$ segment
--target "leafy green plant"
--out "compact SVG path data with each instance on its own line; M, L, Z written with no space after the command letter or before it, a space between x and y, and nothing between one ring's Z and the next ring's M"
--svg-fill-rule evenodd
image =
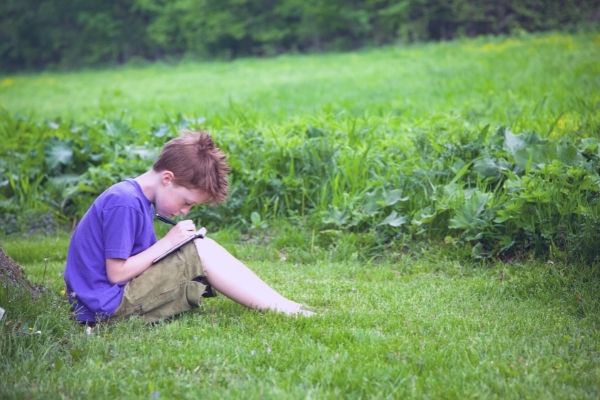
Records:
M148 169L161 145L183 128L208 129L228 155L232 169L229 201L218 207L196 207L190 215L212 231L233 226L245 232L269 230L275 221L287 221L311 232L311 241L330 249L344 249L344 254L371 254L407 250L407 245L442 243L479 259L509 258L532 253L542 257L583 259L592 263L598 259L598 181L600 158L597 76L595 34L490 38L334 55L285 57L265 60L241 60L235 63L186 63L176 67L158 65L89 72L8 77L1 82L0 102L16 112L0 111L0 207L3 232L27 231L37 214L73 226L93 199L110 184ZM191 86L202 88L203 96L182 95ZM67 106L60 101L63 91L74 100ZM90 93L83 98L76 89L84 84ZM365 247L351 252L349 243ZM35 109L38 115L23 114Z
M368 233L380 241L376 247L407 236L417 240L443 240L471 248L472 257L485 258L532 250L541 256L566 254L594 261L598 255L594 244L600 194L597 138L566 136L553 140L534 133L516 134L505 128L463 132L440 140L427 134L404 139L403 147L409 151L411 145L422 157L404 157L408 153L384 152L396 140L392 135L374 131L364 133L368 139L358 144L356 137L336 130L325 122L322 127L297 125L276 134L251 130L225 135L225 151L234 155L230 201L221 207L195 209L191 216L209 225L233 224L254 229L264 229L271 218L305 218L316 231L334 233ZM152 134L141 135L123 121L98 121L90 125L51 128L30 122L27 129L46 137L45 143L25 142L32 157L24 160L21 151L5 152L1 166L5 170L0 207L13 213L23 209L51 212L62 222L79 218L96 196L112 183L143 172L152 162L165 134L161 127ZM17 122L4 115L5 125L26 125L26 121ZM185 119L170 126L187 126ZM21 143L11 143L13 149L21 148Z

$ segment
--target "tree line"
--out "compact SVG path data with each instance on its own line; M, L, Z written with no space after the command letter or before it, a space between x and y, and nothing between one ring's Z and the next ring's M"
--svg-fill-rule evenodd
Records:
M133 60L178 59L182 57L211 58L232 58L244 56L268 56L288 52L344 51L365 46L376 46L390 43L453 39L459 37L494 34L572 29L582 25L595 26L600 18L596 0L255 0L3 0L0 4L0 64L3 71L32 70L50 67L65 68L123 63Z

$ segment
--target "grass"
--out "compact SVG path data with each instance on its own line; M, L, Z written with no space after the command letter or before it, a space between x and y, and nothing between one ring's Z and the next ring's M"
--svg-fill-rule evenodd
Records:
M158 64L76 72L5 76L0 83L0 132L6 149L0 161L0 197L0 231L27 231L43 213L64 223L79 220L93 199L112 182L144 172L159 147L182 126L210 130L229 157L233 173L230 201L212 214L199 210L194 216L206 221L210 231L225 224L247 226L266 219L304 217L322 240L335 240L334 234L351 230L375 253L381 246L409 238L453 242L476 257L513 256L533 249L538 255L594 262L599 258L597 228L600 207L597 165L600 159L600 70L598 66L600 35L594 34L554 34L527 35L366 50L358 52L240 60L233 62Z
M517 264L474 265L437 252L373 265L324 257L319 261L300 263L273 259L279 250L273 243L257 247L232 238L226 231L215 236L246 259L254 270L284 294L315 307L320 315L313 318L288 318L275 314L250 311L221 296L207 301L200 310L148 328L139 319L99 326L92 337L68 319L67 304L61 295L63 258L69 238L3 239L2 247L24 266L32 280L50 287L50 291L37 303L22 297L12 289L2 289L0 300L8 313L0 324L2 398L75 398L84 393L89 397L170 398L312 398L597 398L600 393L600 322L599 305L600 275L597 268L568 266L530 261Z
M28 238L0 237L0 246L23 265L30 279L50 289L36 302L17 290L0 286L0 306L8 310L0 325L0 398L124 398L370 398L550 398L597 399L600 395L600 272L597 265L578 265L527 259L509 264L479 264L464 260L451 250L406 243L407 253L387 254L368 263L360 254L362 234L342 231L330 237L294 227L265 236L268 229L259 228L252 240L237 230L225 227L213 235L286 296L315 306L318 316L307 319L252 312L222 297L206 301L200 310L154 326L146 326L139 320L100 325L91 337L70 320L62 292L62 273L68 238L65 234ZM35 121L56 120L83 122L120 118L140 129L149 129L180 113L189 118L207 118L201 125L228 136L262 131L269 140L288 139L298 126L324 126L339 137L352 134L353 149L370 139L385 135L394 151L404 149L401 135L459 138L464 131L478 132L485 126L507 126L515 132L532 131L558 139L564 134L598 137L600 91L599 34L514 36L368 50L355 53L280 57L263 60L246 59L233 62L162 64L60 73L20 74L0 77L0 106L12 113L30 114ZM369 180L360 164L349 159L344 169L349 181ZM333 202L344 203L343 190Z
M531 130L545 133L550 122L560 118L557 129L577 127L585 118L592 118L598 101L600 41L598 34L575 35L545 34L518 38L502 37L378 49L340 54L282 56L265 60L243 59L232 62L181 63L176 65L157 64L75 72L7 75L0 78L0 106L12 113L32 114L36 119L61 119L82 122L104 117L123 117L137 126L146 128L163 122L166 116L184 115L190 118L205 118L209 129L235 129L241 123L259 130L264 125L277 125L287 121L304 121L323 117L330 120L351 121L358 117L383 117L384 123L408 124L414 128L416 124L445 116L460 117L472 122L511 126L514 131Z

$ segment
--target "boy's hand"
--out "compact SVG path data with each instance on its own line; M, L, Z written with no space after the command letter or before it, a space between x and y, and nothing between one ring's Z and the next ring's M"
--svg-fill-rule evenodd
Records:
M169 231L165 236L165 240L166 239L174 245L191 236L195 233L196 230L194 222L191 220L184 220L179 222L172 228Z
M109 281L114 284L118 283L121 284L127 282L144 271L152 265L152 260L175 245L194 235L195 231L195 223L191 220L185 220L179 222L169 230L166 235L151 247L127 259L106 259L106 270Z

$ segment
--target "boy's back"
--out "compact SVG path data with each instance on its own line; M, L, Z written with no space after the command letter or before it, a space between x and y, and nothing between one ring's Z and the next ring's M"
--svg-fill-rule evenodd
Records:
M96 314L112 315L120 304L124 285L110 283L107 276L105 262L106 258L119 258L126 259L146 249L156 242L153 226L153 207L135 180L126 180L112 186L98 197L79 223L72 237L66 261L65 280L70 302L76 303L75 310L76 318L81 321L96 321ZM100 310L95 313L89 309Z

